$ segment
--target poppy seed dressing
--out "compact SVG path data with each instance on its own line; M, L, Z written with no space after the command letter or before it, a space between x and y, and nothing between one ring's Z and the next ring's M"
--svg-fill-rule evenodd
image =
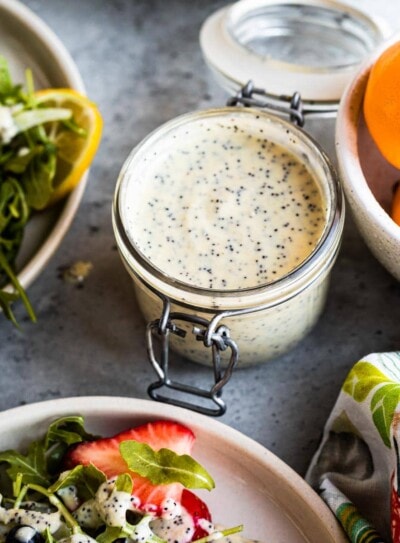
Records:
M157 129L134 148L120 173L113 210L114 231L121 256L133 279L137 301L152 334L156 335L160 323L168 313L178 332L167 336L168 347L190 360L210 366L214 350L196 336L198 328L192 325L201 319L209 332L222 325L238 348L240 366L244 366L267 361L289 350L312 329L323 309L328 289L330 272L338 254L344 219L341 189L335 172L319 146L301 130L276 116L252 108L229 107L189 113L168 122ZM231 352L229 348L222 352L223 363L228 362ZM152 365L159 363L152 357Z
M317 245L325 226L327 210L320 188L304 162L283 146L268 139L263 122L257 117L237 123L234 117L211 117L174 129L163 143L149 149L141 157L139 174L135 172L135 184L128 184L124 214L126 232L141 253L157 268L169 276L196 287L219 290L240 290L270 283L289 273L306 259Z

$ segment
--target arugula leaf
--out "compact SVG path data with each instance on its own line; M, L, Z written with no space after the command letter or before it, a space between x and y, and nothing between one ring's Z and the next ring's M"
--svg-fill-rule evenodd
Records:
M31 443L26 455L12 450L0 452L0 463L4 462L8 464L7 473L15 487L23 485L32 484L48 488L54 481L54 475L59 473L62 459L68 447L73 444L85 440L93 439L95 437L85 431L83 418L79 416L70 416L57 419L49 425L46 435L41 439ZM97 489L100 483L104 481L105 475L93 466L84 470L80 483L86 495L93 496L93 488Z
M30 444L27 454L23 455L20 453L13 450L8 450L0 453L0 462L5 462L9 464L7 472L12 481L18 481L18 484L35 484L48 487L50 483L50 481L47 474L45 456L43 447L41 443L37 441Z
M18 327L18 323L12 310L12 303L16 301L20 296L16 293L9 293L3 290L0 290L0 306L6 317L7 318L12 321L15 326ZM1 266L1 261L0 264Z
M126 474L121 474L117 477L115 485L117 491L126 492L130 494L132 493L133 487L133 482L131 477L129 474L125 473Z
M36 146L31 149L26 148L25 152L18 154L11 154L7 157L3 157L3 167L5 171L15 174L21 174L25 172L29 164L34 157L36 155L40 152L41 148L38 146Z
M84 427L84 419L80 416L69 416L59 418L49 425L47 432L44 439L44 446L47 453L47 465L49 473L56 473L59 467L61 461L68 447L74 444L84 441L90 441L97 438L86 431Z
M3 308L6 315L17 327L18 325L11 307L11 303L18 297L21 298L32 321L35 322L36 318L34 311L17 277L12 270L7 261L7 260L0 249L0 267L2 267L15 289L15 292L10 295L5 290L1 291L0 304Z
M56 149L53 144L48 144L42 148L40 148L28 165L27 169L23 173L21 177L21 184L26 195L26 200L29 206L37 210L43 209L47 204L53 192L53 181L56 169L57 158L56 155Z
M91 441L97 439L98 436L96 436L87 432L84 426L84 418L79 415L72 415L70 416L60 417L49 425L45 438L45 447L48 449L54 442L63 442L69 446L84 441Z
M12 92L13 86L9 69L8 64L6 60L3 56L0 56L0 95L6 96Z
M63 472L60 476L47 490L51 493L55 493L64 488L71 486L75 486L78 490L78 495L85 501L94 497L99 486L106 481L106 477L104 473L98 469L92 464L86 466L78 465L68 472Z
M132 471L148 479L155 485L161 484L163 485L178 482L187 488L201 488L209 490L215 487L215 483L209 473L195 460L189 455L179 455L168 449L163 448L158 451L154 451L149 445L135 441L131 440L120 443L120 451L122 456Z
M22 486L23 482L23 477L22 473L18 473L18 474L14 482L13 483L13 495L17 497L21 495Z

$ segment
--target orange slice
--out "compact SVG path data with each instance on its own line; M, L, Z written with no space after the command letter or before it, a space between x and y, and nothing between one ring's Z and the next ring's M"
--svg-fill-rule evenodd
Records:
M400 41L396 43L384 51L372 67L367 84L364 100L364 115L370 133L381 153L395 167L400 168Z
M393 220L396 224L400 226L400 182L395 183L394 192L392 203L391 212L391 216Z
M84 129L84 136L68 129L60 122L51 123L46 128L48 135L57 147L57 165L54 183L55 190L50 200L49 205L58 201L75 188L92 161L99 145L102 131L102 118L97 106L86 97L72 89L46 89L35 93L37 103L45 107L62 107L72 110L73 120L79 128Z

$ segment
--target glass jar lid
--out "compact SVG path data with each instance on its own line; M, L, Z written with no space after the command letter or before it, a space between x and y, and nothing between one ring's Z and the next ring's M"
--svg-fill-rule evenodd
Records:
M358 9L330 0L242 0L219 10L206 20L200 32L200 44L206 61L222 87L231 92L236 92L250 80L274 99L287 98L299 91L304 103L313 104L316 109L329 103L337 105L344 89L363 60L389 33L386 24Z

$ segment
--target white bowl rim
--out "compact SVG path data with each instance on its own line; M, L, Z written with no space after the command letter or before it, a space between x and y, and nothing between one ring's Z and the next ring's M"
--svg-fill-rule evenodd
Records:
M348 113L351 105L354 92L356 91L360 82L367 74L380 55L389 47L400 40L400 33L396 33L378 47L362 65L354 78L346 88L342 97L337 115L335 139L336 143L337 156L341 172L341 177L344 182L344 187L361 198L365 206L370 212L371 221L381 228L386 234L392 238L400 240L400 227L392 220L390 216L382 207L376 199L369 186L366 180L358 158L357 143L357 127L351 120Z
M71 88L85 94L85 88L82 78L76 65L66 48L54 32L49 28L45 22L30 9L17 0L0 0L1 9L10 13L14 18L18 20L34 34L38 40L42 42L48 50L52 51L58 62L59 68ZM45 267L57 249L68 230L76 213L84 193L89 172L86 171L78 185L66 199L61 212L48 235L37 251L18 273L18 279L23 287L27 288L37 277Z
M144 399L113 396L77 396L41 401L16 407L0 412L0 430L4 424L9 427L13 424L23 423L41 416L45 419L56 418L64 415L81 413L84 417L104 414L117 416L129 414L139 414L142 419L148 418L173 419L185 424L189 427L201 427L205 433L210 434L217 440L223 438L235 443L235 448L241 451L246 455L251 451L252 456L261 464L268 465L268 470L281 479L297 497L313 510L331 537L333 542L340 543L348 542L343 532L329 508L303 478L282 460L259 443L235 429L219 421L183 408Z

